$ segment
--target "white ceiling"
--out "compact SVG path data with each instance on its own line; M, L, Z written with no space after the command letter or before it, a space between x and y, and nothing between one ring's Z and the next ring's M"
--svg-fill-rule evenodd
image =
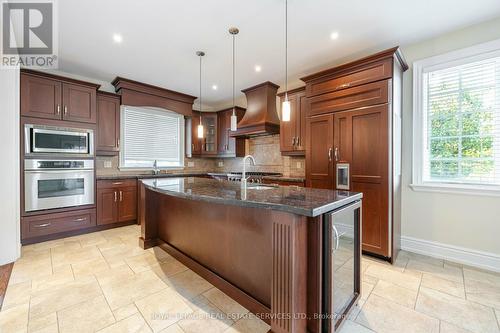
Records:
M59 18L59 67L63 71L110 82L117 75L197 96L199 95L198 60L195 50L206 51L204 62L203 98L206 103L214 107L229 103L231 97L231 38L228 32L229 26L236 26L241 30L236 40L236 96L241 96L240 90L267 80L283 85L284 79L284 0L180 0L174 1L166 0L59 0L58 4ZM302 76L323 69L352 54L362 54L398 45L405 45L443 33L500 16L500 0L379 0L375 1L359 0L289 0L289 75L292 86L298 84L297 79ZM124 36L121 44L114 43L112 37L116 32ZM339 31L338 40L330 40L331 31ZM257 63L263 70L257 74L254 69ZM212 90L212 84L218 85L218 90Z

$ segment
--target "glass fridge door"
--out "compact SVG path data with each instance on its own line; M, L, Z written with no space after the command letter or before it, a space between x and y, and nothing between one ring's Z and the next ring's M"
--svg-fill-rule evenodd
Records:
M326 298L327 302L326 306L329 317L327 332L334 332L336 327L344 320L350 308L360 293L360 229L360 213L361 209L360 202L356 202L340 209L329 214L328 229L326 233L325 245L328 252L325 256L326 282Z

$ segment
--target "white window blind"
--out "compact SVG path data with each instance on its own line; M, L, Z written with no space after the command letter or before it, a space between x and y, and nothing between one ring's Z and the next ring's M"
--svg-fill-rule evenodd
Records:
M480 60L463 60L458 66L456 61L449 64L442 64L423 70L422 75L423 92L420 98L422 98L423 117L422 178L422 182L493 186L500 186L500 58L498 54L494 57L484 57Z
M152 168L156 159L159 167L165 168L174 167L183 167L184 161L184 116L173 112L148 108L142 108L123 106L121 112L121 128L122 146L120 160L120 168Z

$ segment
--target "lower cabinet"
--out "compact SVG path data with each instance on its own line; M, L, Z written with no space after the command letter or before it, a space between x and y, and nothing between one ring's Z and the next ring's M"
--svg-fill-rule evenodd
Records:
M89 228L96 225L96 209L85 209L83 210L78 210L47 214L43 215L37 215L22 217L21 226L21 233L22 243L25 244L35 241L39 241L49 236L72 231Z
M102 180L97 181L97 224L100 225L112 224L114 223L132 221L137 219L137 181L134 179L120 181Z

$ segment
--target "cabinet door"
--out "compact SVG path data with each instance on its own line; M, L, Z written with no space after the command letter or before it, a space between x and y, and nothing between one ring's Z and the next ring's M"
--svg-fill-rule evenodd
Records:
M61 94L62 84L58 81L50 79L33 76L25 74L21 74L21 78L20 85L21 89L20 98L20 107L22 116L26 116L51 119L61 119L62 106L61 103Z
M309 187L318 188L333 189L334 180L333 169L333 114L328 114L307 119L307 127L306 172L306 185Z
M120 126L120 103L119 98L104 96L97 96L97 114L98 118L97 125L97 151L105 154L109 153L112 154L116 154L119 150Z
M191 138L192 146L192 155L200 155L201 153L201 139L198 138L197 132L197 128L200 122L200 120L199 113L194 113L193 111L193 116L191 119L191 125L192 123L191 130L191 134L192 134Z
M96 89L73 84L63 83L63 120L92 123L96 123Z
M121 222L129 221L137 219L137 190L136 186L132 187L125 187L119 189L119 198L118 221Z
M297 135L296 131L297 127L297 115L298 111L297 102L297 94L293 94L288 96L290 104L290 121L286 122L282 120L280 122L280 146L282 152L293 152L295 149ZM280 106L282 109L282 104L284 100L282 96ZM281 112L281 119L283 118Z
M218 114L217 128L218 127L217 133L218 141L217 139L218 153L220 155L226 155L228 152L228 143L229 135L228 131L230 130L230 119L231 113L226 111L220 112ZM229 127L227 126L229 122Z
M204 113L202 117L202 121L204 128L204 135L202 149L202 155L217 155L218 148L217 143L217 113Z
M118 222L118 190L113 188L97 188L97 225L109 224Z
M389 257L389 236L388 203L388 144L388 105L379 105L335 114L335 147L338 151L337 156L338 163L350 163L350 191L363 192L362 229L363 250Z

